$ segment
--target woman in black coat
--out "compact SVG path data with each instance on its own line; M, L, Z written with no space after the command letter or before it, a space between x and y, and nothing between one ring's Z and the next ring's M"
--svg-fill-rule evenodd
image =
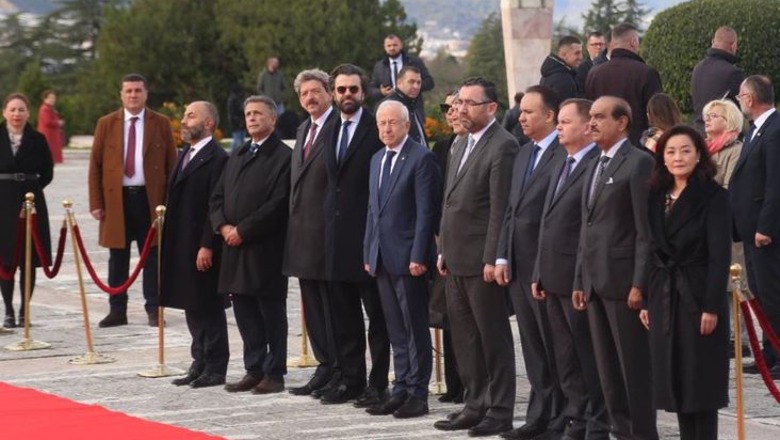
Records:
M7 96L3 103L3 121L0 125L0 259L5 272L10 272L17 239L18 220L26 192L35 194L35 206L39 224L38 233L47 257L51 262L51 251L48 213L43 190L53 179L53 160L44 136L27 123L30 115L28 98L22 94L14 93ZM0 287L5 307L4 327L15 327L13 302L14 280L10 280L0 280ZM21 304L19 314L19 326L24 326L24 257L23 252L20 256L20 275ZM33 247L32 266L39 268L41 264ZM31 270L31 286L35 285L35 269Z
M717 170L709 156L705 141L693 127L678 125L665 132L658 143L649 209L653 252L649 261L646 307L639 316L650 332L650 338L655 408L677 413L681 439L717 439L717 409L727 406L729 377L727 296L731 241L731 213L726 191L712 179Z

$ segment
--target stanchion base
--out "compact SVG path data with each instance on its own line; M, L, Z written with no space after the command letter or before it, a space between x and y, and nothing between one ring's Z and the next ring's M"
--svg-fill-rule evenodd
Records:
M442 386L442 384L434 384L436 383L429 385L429 393L432 395L436 395L436 396L445 394L445 387Z
M14 334L15 332L14 330L3 327L0 327L0 335Z
M169 367L163 364L158 364L157 366L149 370L143 371L138 373L137 372L138 376L149 378L157 378L173 376L182 375L186 373L185 371L180 369Z
M74 365L87 365L100 364L111 363L116 362L116 359L108 356L93 352L87 352L86 354L69 360L68 363Z
M26 339L16 343L5 346L5 349L9 351L28 351L33 350L46 349L51 348L51 344L45 342L33 340Z
M295 358L290 359L287 364L288 367L297 368L317 367L320 364L312 357L308 355L302 355L302 356Z

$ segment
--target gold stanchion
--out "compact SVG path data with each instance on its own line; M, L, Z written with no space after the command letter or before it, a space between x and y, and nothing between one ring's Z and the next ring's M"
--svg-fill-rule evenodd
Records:
M78 283L80 294L84 325L86 337L87 350L86 354L71 359L67 362L74 365L86 365L110 363L117 361L114 358L94 352L87 302L81 267L80 253L75 239L74 228L76 223L75 216L72 210L73 202L66 199L62 203L66 213L66 223L71 239Z
M161 304L158 308L158 365L149 370L143 371L137 374L142 377L157 378L179 375L183 375L185 371L175 368L169 367L165 365L164 348L164 330L165 326L164 315L164 308ZM157 276L158 297L161 297L160 283L161 275L162 237L163 232L164 218L166 210L166 206L160 205L156 207L157 223L157 249L158 255L157 264L158 278Z
M299 357L290 359L287 364L288 367L297 368L315 367L319 365L316 359L310 356L308 348L308 334L305 317L305 311L303 303L304 299L301 294L301 322L302 330L301 353Z
M443 374L442 367L442 343L441 339L442 335L442 330L438 328L433 328L434 336L433 340L434 346L434 360L435 382L430 392L435 395L439 395L444 394L443 380L442 379Z
M742 279L741 281L742 267L738 264L733 264L730 268L730 275L732 283L732 303L735 361L736 410L737 430L737 440L745 440L744 413L743 388L743 376L742 351L741 330L740 321L741 317L740 312L740 307L742 287Z
M50 348L52 345L45 342L32 340L30 337L30 302L32 286L31 284L32 266L32 216L35 210L33 193L26 193L24 206L25 224L25 265L24 272L25 276L24 291L25 304L23 311L25 324L24 331L24 339L17 343L11 344L5 347L8 351L25 351Z

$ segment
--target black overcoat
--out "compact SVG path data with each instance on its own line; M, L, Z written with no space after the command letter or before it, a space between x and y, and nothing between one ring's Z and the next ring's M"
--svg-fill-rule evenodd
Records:
M202 308L227 306L226 297L217 293L217 287L222 239L211 226L209 219L209 197L217 183L229 155L213 140L203 147L188 164L185 169L181 171L182 157L190 151L189 147L182 150L176 163L176 168L169 179L161 256L161 305L186 310L198 310ZM212 268L202 272L196 269L196 257L201 246L213 250Z
M210 203L210 219L215 232L224 224L235 225L242 240L241 246L232 247L223 242L223 250L218 287L219 293L252 295L265 299L281 299L287 296L287 277L282 275L282 263L288 216L288 206L290 187L290 171L291 149L283 143L278 136L272 133L253 156L249 151L252 143L248 142L230 156L220 179L212 195Z
M6 121L0 124L0 174L36 174L40 177L36 180L15 181L11 180L0 180L0 257L4 266L11 266L16 240L19 214L25 199L25 193L32 192L35 196L35 205L38 221L38 231L47 257L51 263L51 245L48 210L43 190L53 179L53 162L50 150L43 135L26 123L22 136L22 140L17 155L13 155ZM42 266L33 247L33 267ZM23 249L19 259L23 261Z
M346 282L367 282L373 279L363 269L363 240L365 233L368 206L369 186L369 173L371 156L384 146L379 139L375 118L368 110L364 108L342 163L337 163L335 150L341 121L338 117L331 135L330 148L325 148L325 159L328 178L328 185L325 201L325 222L326 280Z
M647 305L650 319L650 340L653 376L654 402L657 409L686 413L713 410L725 407L728 402L729 364L728 350L729 327L727 295L731 245L730 235L731 221L730 207L726 191L713 181L702 183L692 179L673 206L669 216L665 214L665 191L656 191L651 194L649 210L653 251L648 267ZM718 321L713 333L704 337L699 333L702 312L717 313Z

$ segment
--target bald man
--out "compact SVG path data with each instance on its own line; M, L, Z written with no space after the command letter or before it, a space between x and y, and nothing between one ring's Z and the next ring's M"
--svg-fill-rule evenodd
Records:
M711 46L707 51L706 57L698 63L692 73L691 84L694 120L697 128L700 132L704 133L704 123L702 115L702 110L706 104L712 100L727 97L736 102L740 85L744 79L744 75L741 69L735 65L738 60L736 55L738 46L738 37L736 31L728 26L722 26L715 31Z

